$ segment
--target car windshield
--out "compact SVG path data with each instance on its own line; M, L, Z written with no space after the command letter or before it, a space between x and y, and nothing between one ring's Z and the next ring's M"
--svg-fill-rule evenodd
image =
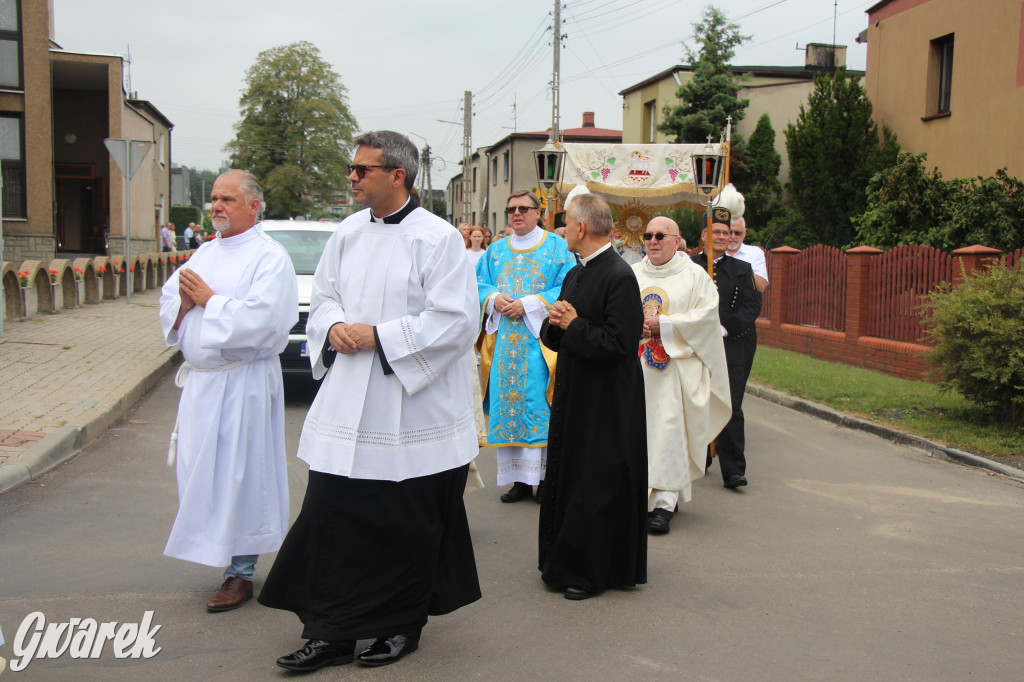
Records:
M295 230L275 230L268 233L276 240L284 246L290 255L295 271L297 275L312 275L328 240L333 233L328 231L304 230L297 229Z

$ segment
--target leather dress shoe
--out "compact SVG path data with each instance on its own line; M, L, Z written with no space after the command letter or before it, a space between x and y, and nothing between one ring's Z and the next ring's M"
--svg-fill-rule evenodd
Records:
M532 496L532 487L524 483L516 482L511 489L501 495L500 500L505 503L512 503L531 498Z
M237 608L252 597L253 591L253 582L234 576L226 579L216 594L205 604L209 612L222 612Z
M724 481L724 487L731 489L734 489L741 486L745 486L748 484L747 479L742 475L736 474L732 474Z
M357 660L361 665L373 667L391 664L396 662L405 656L417 650L420 637L420 632L379 638L375 642L365 649L358 655Z
M277 659L276 664L280 667L291 670L304 672L313 671L331 665L344 665L352 662L354 658L355 641L346 641L330 642L322 640L309 639L303 647L296 651Z
M564 589L564 598L572 600L584 600L596 596L597 593L588 591L578 587L570 586Z
M648 513L647 524L649 532L653 534L667 534L670 530L670 523L673 513L665 509L657 508Z

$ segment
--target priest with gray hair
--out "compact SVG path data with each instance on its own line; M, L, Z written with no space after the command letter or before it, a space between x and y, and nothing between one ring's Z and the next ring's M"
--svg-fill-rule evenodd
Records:
M539 567L543 581L572 601L590 598L609 588L628 588L646 582L647 450L644 387L637 351L644 324L637 278L608 242L613 223L609 205L596 193L574 197L566 211L566 243L581 260L565 277L558 300L552 305L541 330L541 342L558 353L548 441L547 475L541 497L539 540Z

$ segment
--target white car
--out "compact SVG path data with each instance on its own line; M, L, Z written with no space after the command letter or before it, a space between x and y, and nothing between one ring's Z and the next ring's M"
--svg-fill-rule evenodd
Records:
M280 356L283 373L312 376L305 328L309 312L314 272L328 240L337 228L337 223L294 220L264 220L261 225L266 233L284 246L290 255L297 277L298 285L299 319L290 331L288 345Z

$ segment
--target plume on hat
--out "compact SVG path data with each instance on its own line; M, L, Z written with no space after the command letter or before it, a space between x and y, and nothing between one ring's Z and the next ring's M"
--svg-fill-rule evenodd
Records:
M733 219L742 218L745 210L745 201L743 196L735 187L732 183L728 183L721 191L714 205L726 208L731 212Z
M568 206L571 201L578 196L591 193L589 189L583 184L578 184L570 191L566 198L564 206Z

